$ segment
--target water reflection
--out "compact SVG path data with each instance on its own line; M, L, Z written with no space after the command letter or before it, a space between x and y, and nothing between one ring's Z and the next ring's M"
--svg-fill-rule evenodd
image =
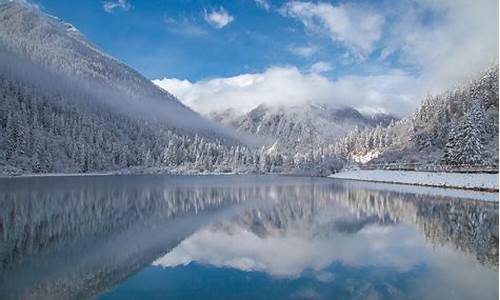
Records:
M118 176L114 177L37 178L0 180L0 298L25 299L86 299L110 289L151 264L172 270L192 263L240 270L263 272L277 278L298 278L310 273L317 281L331 284L341 276L333 266L341 264L343 268L382 268L398 276L422 271L426 274L413 279L412 294L429 298L443 296L439 289L447 288L465 293L463 298L498 294L498 203L368 189L363 183L322 179L250 176L193 177ZM395 297L398 288L392 287Z

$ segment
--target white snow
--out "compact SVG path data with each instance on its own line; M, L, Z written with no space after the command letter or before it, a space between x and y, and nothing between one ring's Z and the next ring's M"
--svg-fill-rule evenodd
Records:
M477 174L463 173L426 172L406 171L371 170L353 170L340 172L329 176L330 178L349 179L367 181L420 185L442 187L460 188L469 189L477 189L484 190L489 189L498 191L499 185L499 175L482 173Z
M267 154L271 154L276 152L276 149L278 141L277 141L275 142L274 142L272 146L267 150Z
M447 188L423 186L415 185L392 183L371 182L363 181L349 180L350 187L355 189L357 188L371 190L388 192L407 193L423 195L458 198L465 199L486 201L499 202L499 193L453 188Z
M21 178L42 177L73 177L94 176L101 176L118 175L119 173L114 172L116 173L109 171L111 172L104 172L98 173L100 172L78 173L31 173L16 175L10 175L0 174L0 179L11 178Z
M381 152L377 150L372 150L363 155L352 155L351 158L354 161L360 163L366 163L380 156Z

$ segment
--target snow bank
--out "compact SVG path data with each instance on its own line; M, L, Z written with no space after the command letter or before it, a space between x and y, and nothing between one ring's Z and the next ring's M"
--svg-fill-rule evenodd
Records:
M499 174L488 174L482 173L478 174L462 173L427 172L405 171L371 170L354 170L350 171L345 171L328 176L332 178L347 179L391 183L395 183L442 187L498 191L499 187Z
M345 184L348 184L349 188L354 189L363 189L375 191L406 193L433 196L457 198L474 200L498 202L499 200L499 193L480 191L467 189L449 188L436 187L417 185L390 183L373 182L352 180L347 180Z

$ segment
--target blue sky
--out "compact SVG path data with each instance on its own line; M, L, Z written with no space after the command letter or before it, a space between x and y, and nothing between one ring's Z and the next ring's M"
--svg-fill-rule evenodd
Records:
M262 71L270 65L290 64L306 66L309 62L301 57L292 54L285 46L302 45L307 42L305 35L293 33L302 30L299 24L276 13L269 13L250 0L220 1L159 0L137 1L129 1L131 8L126 11L117 7L112 13L105 12L102 1L64 1L45 0L37 2L48 12L71 22L95 43L109 53L135 68L151 79L165 76L185 78L192 80L197 80L208 77L230 76L246 72ZM218 10L222 6L235 20L219 30L204 20L204 10Z
M339 105L351 105L367 112L391 112L402 115L415 108L425 93L442 91L480 70L498 58L498 0L477 0L472 4L469 0L329 1L252 0L214 1L200 0L123 0L83 1L31 0L45 11L73 24L103 50L136 69L150 79L165 79L156 82L176 95L189 106L202 111L217 104L218 108L239 107L245 110L261 103L295 104L310 101L335 103Z
M334 43L326 36L309 34L299 20L283 15L278 9L287 2L283 1L267 2L275 8L267 9L254 0L210 1L168 0L127 0L124 7L117 6L111 10L105 11L104 6L107 1L71 1L37 0L36 2L47 12L62 18L78 27L89 39L109 53L135 68L151 79L167 76L196 80L213 77L224 77L251 72L260 72L271 66L295 65L302 69L310 68L317 61L337 61L347 53L342 43ZM219 12L221 7L232 17L233 21L221 28L216 28L205 20L205 12ZM328 73L329 76L341 75L360 67L355 64L349 64Z

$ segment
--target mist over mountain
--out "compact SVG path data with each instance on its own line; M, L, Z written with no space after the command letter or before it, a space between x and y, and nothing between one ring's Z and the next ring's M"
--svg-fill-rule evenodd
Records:
M370 161L381 164L394 163L438 164L449 165L483 165L498 166L499 112L498 65L494 64L468 82L438 95L430 95L423 99L421 106L412 114L386 128L369 129L353 131L335 144L336 153L354 160L366 162Z
M443 95L427 98L416 113L402 120L388 114L379 113L370 115L341 103L334 104L293 102L284 106L284 95L271 93L276 99L276 105L260 105L244 112L234 109L218 109L218 105L204 117L183 104L175 97L136 71L100 50L72 25L46 13L21 0L0 3L0 168L2 174L48 173L131 172L162 172L177 173L223 172L294 173L323 175L338 171L346 159L366 161L379 156L382 161L440 162L498 163L498 146L498 100L498 67L490 69L479 79ZM469 154L473 161L463 160Z
M155 167L170 170L190 170L198 157L213 162L228 155L232 148L241 144L232 132L204 118L185 106L169 93L157 87L140 74L93 46L76 28L65 22L44 13L35 7L20 1L0 3L0 96L2 100L0 107L0 171L9 174L59 172L89 172L127 169L137 167L146 168Z
M326 153L315 151L286 153L270 152L264 147L249 148L252 143L261 145L260 136L236 134L233 130L208 120L185 106L169 93L158 87L138 73L100 50L85 38L74 26L44 13L35 7L20 1L1 3L0 16L0 96L3 100L0 107L0 173L7 174L44 173L141 172L197 173L204 172L281 172L299 169L332 171L331 166L337 165Z
M209 124L206 120L181 103L172 95L166 91L157 87L136 71L103 52L84 37L82 33L72 25L53 16L48 15L29 4L19 1L3 3L0 12L0 46L3 53L11 53L19 60L26 61L75 81L80 80L77 84L86 89L86 93L95 93L91 97L135 115L146 114L146 116L169 121L174 126L202 130L216 130L217 126Z
M246 113L241 114L232 109L211 112L208 116L213 120L230 127L241 133L257 135L269 151L290 153L299 152L306 152L323 147L333 143L355 129L374 128L378 126L386 127L393 121L399 120L395 117L387 114L379 114L366 116L355 109L350 107L340 107L324 104L307 103L303 105L283 106L271 106L262 104Z

